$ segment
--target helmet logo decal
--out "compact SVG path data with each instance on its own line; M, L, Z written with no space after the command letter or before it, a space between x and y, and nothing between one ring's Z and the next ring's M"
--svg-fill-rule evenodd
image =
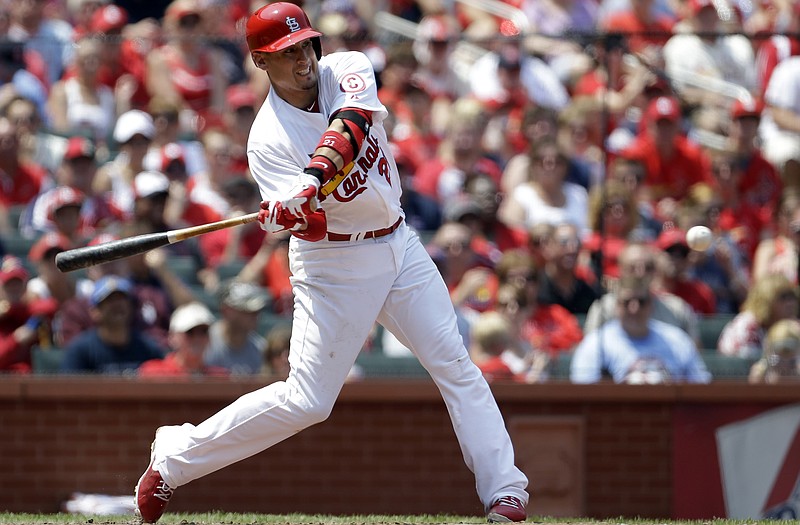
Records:
M288 17L287 15L286 20L286 24L291 32L295 32L301 29L300 23L299 23L295 17Z

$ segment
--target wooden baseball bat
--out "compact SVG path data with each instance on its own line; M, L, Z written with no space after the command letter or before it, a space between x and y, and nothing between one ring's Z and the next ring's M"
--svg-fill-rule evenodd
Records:
M57 254L55 261L58 269L62 272L67 272L112 261L148 251L153 249L185 240L189 238L226 228L253 222L258 219L258 212L201 225L163 232L144 234L117 240L93 246L89 246L65 251Z

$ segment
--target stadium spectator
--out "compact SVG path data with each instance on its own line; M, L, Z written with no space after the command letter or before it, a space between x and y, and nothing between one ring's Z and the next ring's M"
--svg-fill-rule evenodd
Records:
M231 140L231 155L234 173L246 173L248 169L246 148L250 129L255 118L256 112L262 101L258 100L255 92L246 84L236 84L228 88L226 92L226 110L223 115L223 125Z
M11 0L9 4L10 24L7 35L10 40L17 42L24 42L28 52L36 52L42 59L45 67L43 80L48 88L54 84L61 76L66 65L71 60L73 27L66 21L50 18L45 15L46 2L33 2L26 0Z
M186 174L190 177L206 169L206 163L203 146L199 141L194 139L194 134L188 133L186 129L187 125L181 121L180 107L161 96L156 95L149 100L146 110L152 117L154 130L150 147L144 160L144 165L147 170L167 172L164 160L182 158ZM178 145L178 150L172 145Z
M73 27L73 36L76 40L92 32L90 28L93 16L96 11L109 3L109 0L67 0L65 4L67 16Z
M633 194L636 208L638 212L638 225L633 234L645 240L655 240L662 230L662 222L656 219L654 207L649 195L649 190L644 184L645 168L642 162L617 156L610 163L607 175L608 181L617 181L627 187L629 192Z
M15 126L6 117L0 117L0 188L0 205L7 207L15 205L25 205L32 201L49 181L48 173L41 165L26 159L24 153L21 149Z
M413 46L413 53L417 60L418 65L413 74L413 82L422 88L435 100L443 100L451 102L468 93L468 88L463 79L457 74L458 59L454 52L458 41L460 28L456 19L447 13L442 12L426 15L420 20Z
M0 116L7 118L15 128L21 156L27 162L36 162L38 157L42 152L38 151L42 144L38 135L44 128L44 115L39 114L39 110L33 101L15 93L10 99L5 102L0 110Z
M697 315L684 300L674 295L663 292L652 294L652 318L678 327L688 334L694 342L700 342L700 335ZM633 277L644 279L652 284L657 272L656 257L660 251L652 244L640 242L630 242L621 253L618 260L619 264L620 278ZM591 305L586 317L583 328L585 335L595 330L618 315L616 285Z
M29 275L20 259L14 256L6 255L0 262L0 302L3 306L0 312L0 372L26 373L31 371L31 350L34 345L41 345L45 347L52 345L50 325L57 306L53 299L33 299L25 292Z
M34 103L41 117L46 120L46 108L47 94L49 86L45 79L45 65L41 57L34 50L26 50L24 43L15 41L6 37L0 39L0 84L3 97L9 97L14 95L21 96L30 100Z
M635 196L628 186L612 178L594 187L589 197L588 220L590 231L584 238L579 264L594 287L607 288L609 282L619 278L619 266L618 261L620 254L630 242L638 239L636 234L639 223L639 215Z
M689 196L682 201L678 216L677 227L687 230L694 225L702 225L710 228L714 236L714 241L709 248L703 251L695 251L690 254L690 272L693 278L707 284L713 292L716 305L716 312L730 314L737 313L746 296L750 283L750 259L741 246L740 235L736 228L722 227L724 210L720 193L729 189L718 192L706 185L700 184L692 187Z
M236 172L232 160L232 154L233 144L231 138L222 129L212 128L202 132L201 139L205 155L205 170L198 173L191 177L188 185L189 195L193 201L207 205L220 215L225 216L230 212L230 206L225 196L223 188L227 182L235 178L246 177L245 172Z
M687 191L692 184L703 182L714 185L709 158L700 148L689 141L681 132L680 124L682 116L679 104L675 98L662 96L651 100L644 115L644 131L637 136L634 141L620 152L620 156L641 162L646 168L644 183L654 204L663 206L657 208L657 217L662 221L673 217L664 217L667 201L679 201L686 196Z
M618 33L623 35L627 42L627 48L632 52L643 55L655 63L661 58L662 49L672 34L674 20L655 9L655 0L631 0L627 7L611 14L599 22L600 30L607 33Z
M532 145L529 152L530 160L527 180L515 188L511 194L504 200L498 212L500 219L510 226L522 227L527 229L537 223L546 222L553 224L568 222L575 224L583 236L588 230L587 218L588 204L588 195L585 188L577 184L566 181L567 159L554 139L544 139Z
M757 93L763 94L768 85L775 67L783 60L791 56L800 55L800 3L792 2L791 11L785 31L770 35L768 39L759 45L756 55L756 81Z
M496 269L500 287L511 284L517 291L506 297L504 309L512 308L514 313L519 317L520 324L519 337L528 343L533 350L544 353L552 359L561 353L571 351L583 336L582 331L576 317L562 306L555 304L541 304L538 299L540 288L540 270L536 267L532 257L523 250L505 252ZM498 289L497 298L497 309L500 309L500 294Z
M800 240L800 196L796 191L786 190L782 194L779 206L775 210L775 230L774 235L765 238L758 243L752 263L752 277L755 281L769 274L782 274L791 282L798 283L798 262L800 258L800 250L797 245Z
M521 112L517 130L510 120L506 137L509 143L513 143L516 154L507 161L502 174L500 188L505 195L510 195L517 186L527 181L530 162L529 148L544 138L557 139L559 123L558 114L553 110L532 104L528 104ZM572 165L568 169L567 180L574 181L571 177Z
M413 186L416 191L434 199L442 205L450 198L463 193L465 182L478 174L487 174L499 183L502 171L498 161L490 156L482 143L487 121L487 115L480 103L464 97L453 104L445 135L440 143L437 155L419 168L413 176Z
M264 355L264 362L263 373L267 376L282 380L287 378L291 372L291 365L289 361L289 349L292 331L291 324L281 322L272 327L266 335L266 349Z
M256 221L233 228L228 228L209 233L199 238L199 245L205 259L206 267L215 268L222 264L234 263L249 260L256 255L263 244L267 234ZM223 186L223 192L229 203L230 209L227 217L233 217L247 214L259 209L260 197L257 186L248 178L233 178Z
M525 382L525 374L512 371L518 367L518 362L522 360L519 349L515 348L512 326L510 321L499 312L489 311L479 315L472 325L471 332L469 354L473 362L477 365L487 382L492 383L504 381Z
M260 286L233 280L223 286L220 296L220 319L210 327L210 345L205 357L205 365L221 367L229 371L231 375L246 375L259 374L262 368L266 343L264 337L256 332L259 313L269 305L269 294Z
M469 71L470 94L485 104L490 111L502 108L522 107L529 101L537 105L556 110L564 109L569 100L569 94L554 70L542 59L528 55L522 47L521 39L512 37L508 38L499 37L492 40L492 49L473 63Z
M162 96L191 114L205 119L220 115L224 110L227 79L220 66L223 62L223 57L218 49L209 46L203 38L203 10L197 0L174 0L167 8L163 21L166 43L152 51L147 57L146 85L150 96Z
M60 304L75 296L75 282L73 278L60 272L55 265L55 258L58 253L76 247L60 234L56 232L48 232L41 236L31 247L28 254L28 260L33 264L35 271L35 276L28 281L27 293L36 298L53 298Z
M61 369L61 373L78 374L91 373L114 374L133 374L142 363L149 360L163 357L166 349L161 347L134 327L134 307L133 286L131 282L118 276L107 276L97 281L91 297L91 314L94 326L76 337L65 346Z
M691 272L692 266L690 259L691 250L687 244L685 231L678 228L671 228L663 230L656 243L661 252L656 259L657 270L654 283L656 290L666 292L681 298L689 304L695 312L701 315L711 315L716 313L716 299L713 291L708 284L694 277Z
M800 89L796 89L800 83L800 56L792 56L781 61L775 68L765 91L764 98L767 108L762 115L759 131L765 158L780 170L789 159L800 159Z
M96 149L91 139L79 136L69 138L63 158L55 173L55 182L57 186L42 193L29 206L20 225L21 231L26 237L34 237L44 232L53 230L54 226L51 216L54 206L63 204L64 199L75 201L71 194L79 195L81 199L78 232L82 237L91 237L97 233L116 226L123 217L123 213L111 203L108 195L95 193L94 186L97 174Z
M593 383L601 381L604 373L608 373L615 383L644 384L675 383L708 383L712 379L693 340L681 329L653 318L653 295L649 278L627 276L620 279L615 300L616 318L594 331L588 332L575 350L570 364L570 380L574 383Z
M102 165L98 170L94 185L95 191L101 194L109 193L112 204L126 214L131 214L134 200L133 180L136 175L144 170L144 159L153 138L155 130L152 117L146 112L139 110L131 110L120 115L115 124L113 135L114 142L119 146L119 153L111 160Z
M272 299L272 312L281 315L290 316L293 309L293 296L290 279L291 275L288 262L289 232L280 232L273 234L269 233L265 236L261 246L254 256L249 259L236 277L237 280L262 286L269 291Z
M472 246L473 234L469 227L458 222L445 222L436 232L426 247L437 265L450 294L452 302L460 313L481 312L487 310L493 305L496 291L496 280L492 274L493 263L475 251Z
M751 368L748 377L748 382L752 384L763 383L769 384L786 383L795 383L800 381L800 322L792 319L786 319L777 322L770 328L766 334L762 356Z
M582 278L578 266L581 247L581 241L576 227L569 223L563 223L553 227L552 235L548 236L545 242L543 250L545 265L535 267L541 268L539 282L538 302L545 305L553 304L559 305L573 314L586 314L594 301L600 297L598 290Z
M169 351L163 358L148 360L141 364L137 370L138 377L147 377L227 376L228 372L224 368L208 366L204 364L204 355L209 346L209 328L217 320L209 309L201 303L191 302L176 308L171 317L169 331Z
M478 174L466 181L463 195L453 199L445 205L444 216L445 220L459 222L470 227L472 234L472 247L474 251L494 262L498 260L502 253L508 250L522 248L527 244L527 234L524 229L511 227L499 220L497 212L504 196L499 192L496 180L486 175Z
M776 322L786 319L796 320L798 316L798 301L800 297L800 289L783 275L775 274L755 279L746 299L737 315L723 328L718 341L717 351L723 355L747 358L760 358L766 333Z
M99 143L105 143L113 128L118 114L115 96L113 89L102 83L100 77L101 56L104 44L98 39L86 37L76 42L74 55L75 75L58 81L51 88L48 100L48 112L51 118L51 127L53 131L66 135L84 135Z
M719 91L711 88L717 81L724 81L739 87L751 93L755 92L756 85L753 48L749 40L743 35L731 34L719 35L723 29L718 4L709 0L688 0L690 17L686 22L691 33L680 33L672 36L664 46L663 51L666 73L673 81L672 85L681 99L687 103L701 107L700 111L706 113L706 118L717 125L714 129L718 130L724 119L727 100L719 95ZM696 122L701 123L703 118L699 116Z

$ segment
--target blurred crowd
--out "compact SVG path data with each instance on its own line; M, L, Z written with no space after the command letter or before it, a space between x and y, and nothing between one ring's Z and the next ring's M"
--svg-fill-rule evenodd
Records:
M752 360L748 381L767 384L800 378L800 3L787 0L485 0L476 3L435 0L299 0L322 36L323 53L358 49L371 60L389 116L386 126L403 185L406 220L419 233L447 283L469 353L490 381L543 382L566 361L570 380L586 384L607 378L620 383L711 382L707 362L710 355ZM247 170L246 145L249 128L270 87L267 76L252 65L243 36L243 20L265 0L0 0L0 372L32 373L38 353L57 353L59 372L161 376L287 375L292 303L287 234L267 235L256 223L225 229L129 258L66 274L55 269L55 255L62 251L130 236L203 224L256 211L261 197ZM392 334L377 328L362 350L398 357L411 354ZM696 224L711 228L715 240L706 251L690 250L684 233ZM712 347L700 336L703 321L727 319Z

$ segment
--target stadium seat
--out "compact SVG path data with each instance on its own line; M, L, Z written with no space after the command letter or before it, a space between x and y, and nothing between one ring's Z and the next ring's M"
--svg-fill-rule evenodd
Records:
M733 357L720 354L715 351L706 350L702 352L702 357L709 372L711 373L714 380L739 380L746 381L751 367L758 360L754 358L747 358Z
M56 348L43 348L36 346L31 351L32 368L34 373L39 374L52 374L59 373L64 351Z
M733 314L717 314L708 316L700 316L698 324L699 332L701 343L701 348L705 350L716 350L719 337L723 329L734 316Z
M415 357L391 357L375 353L361 353L356 360L356 364L361 370L365 378L430 378L429 374Z

